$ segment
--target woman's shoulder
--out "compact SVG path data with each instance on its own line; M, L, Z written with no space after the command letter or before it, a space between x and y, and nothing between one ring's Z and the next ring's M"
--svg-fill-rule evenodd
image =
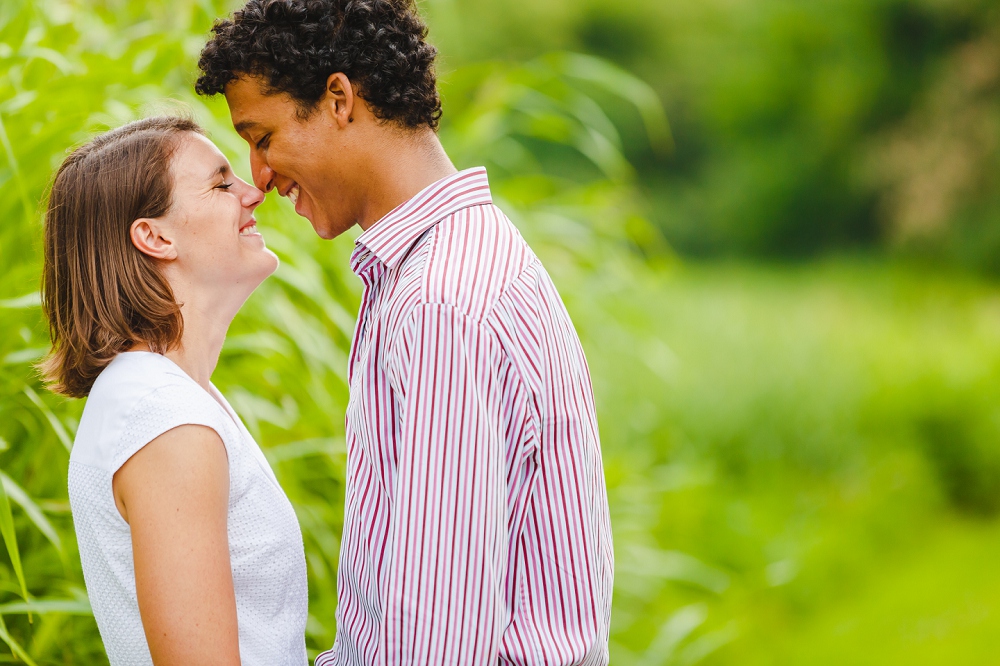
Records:
M173 362L164 356L150 352L126 352L118 355L109 363L97 378L87 399L83 416L111 413L129 413L138 404L155 392L209 398L206 393Z
M126 352L115 357L97 378L87 400L76 435L71 460L113 472L139 448L167 430L189 423L219 428L221 422L219 405L209 394L166 357L150 352Z

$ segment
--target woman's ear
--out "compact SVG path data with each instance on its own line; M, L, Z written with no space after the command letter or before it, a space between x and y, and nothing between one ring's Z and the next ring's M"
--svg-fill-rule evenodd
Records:
M176 248L170 239L163 236L157 220L148 218L139 218L133 222L130 231L130 237L133 245L142 253L154 258L167 261L175 259L177 255Z

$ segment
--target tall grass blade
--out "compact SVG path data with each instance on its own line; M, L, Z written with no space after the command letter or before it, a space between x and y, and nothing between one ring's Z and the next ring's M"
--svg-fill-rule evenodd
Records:
M41 306L41 296L39 292L33 292L23 296L11 299L0 300L0 308L9 309L26 309Z
M593 56L577 53L560 52L547 55L545 59L568 76L597 85L631 102L640 113L653 147L663 154L673 150L674 142L668 119L656 93L649 85L637 77L605 60Z
M0 640L7 644L13 653L15 655L24 661L29 666L38 666L24 649L8 632L6 625L0 615Z
M10 503L3 483L0 483L0 529L11 563L20 586L22 597L26 602L29 598L19 550L16 535Z
M68 453L72 450L72 442L63 425L55 415L30 386L26 386L23 392L39 410L50 424L57 437Z
M73 599L43 599L33 599L23 602L12 602L0 605L0 615L36 613L42 615L56 613L87 616L93 614L91 604L87 598Z
M692 666L700 662L724 646L736 639L739 634L736 623L731 623L723 628L706 634L693 641L682 650L677 659L678 666Z
M21 507L32 522L38 529L53 545L60 553L64 554L62 543L57 531L45 515L43 511L27 492L5 473L0 471L0 483L10 499Z
M707 606L702 603L683 607L674 612L663 624L645 653L635 666L658 666L671 662L675 656L679 645L704 623L708 615Z
M3 148L16 183L19 196L23 207L26 221L30 221L34 213L34 210L22 172L17 160L3 121L2 114L0 114L0 144Z

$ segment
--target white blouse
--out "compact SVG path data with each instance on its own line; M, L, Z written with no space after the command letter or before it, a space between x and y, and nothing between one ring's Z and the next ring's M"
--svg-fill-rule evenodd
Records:
M257 444L223 396L213 386L214 398L165 356L148 352L127 352L118 355L99 375L88 398L76 436L69 467L69 495L87 590L111 666L152 666L137 603L130 528L117 510L112 489L113 474L136 452L159 435L183 424L209 426L220 435L228 456L230 482L228 512L228 538L238 618L240 656L243 666L304 666L307 662L304 634L307 616L307 577L302 537L295 512Z

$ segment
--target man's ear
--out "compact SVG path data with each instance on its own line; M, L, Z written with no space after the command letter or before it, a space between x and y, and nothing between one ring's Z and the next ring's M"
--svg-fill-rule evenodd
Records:
M160 226L157 220L148 218L139 218L132 223L130 230L130 237L133 244L140 252L154 258L169 261L177 257L176 247L171 240L162 235Z
M356 99L351 82L343 72L335 72L328 77L326 89L322 102L326 104L329 112L339 127L344 128L354 120L355 103Z

